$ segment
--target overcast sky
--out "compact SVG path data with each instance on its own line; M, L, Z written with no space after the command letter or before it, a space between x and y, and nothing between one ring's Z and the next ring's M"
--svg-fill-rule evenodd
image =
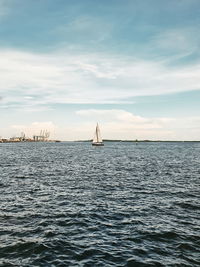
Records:
M17 136L23 131L29 136L39 133L41 129L47 129L51 131L51 138L66 140L88 139L92 138L96 122L99 122L103 138L124 139L200 140L200 0L192 0L75 0L0 0L0 136L5 137Z

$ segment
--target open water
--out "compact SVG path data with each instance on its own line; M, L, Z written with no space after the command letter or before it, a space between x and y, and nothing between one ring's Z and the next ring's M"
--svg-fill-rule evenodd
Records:
M107 142L104 147L92 147L90 143L70 142L61 143L17 143L0 144L0 266L137 266L200 266L200 205L199 201L200 193L200 143L141 143Z

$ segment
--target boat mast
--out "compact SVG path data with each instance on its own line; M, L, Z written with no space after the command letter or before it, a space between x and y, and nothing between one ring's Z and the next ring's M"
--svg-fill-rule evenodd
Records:
M99 142L99 129L98 124L97 122L96 131L97 142Z

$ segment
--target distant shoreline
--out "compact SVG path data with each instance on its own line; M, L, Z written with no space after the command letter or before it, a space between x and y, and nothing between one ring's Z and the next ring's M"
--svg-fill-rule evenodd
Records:
M177 140L116 140L104 139L103 142L129 142L134 143L149 142L200 142L200 139L199 141L197 140L191 141L193 140L183 140L185 141ZM76 141L71 141L74 142L92 142L92 140L78 140Z
M114 142L121 143L119 142L126 143L161 143L187 143L200 143L200 140L183 140L185 141L177 140L114 140L104 139L103 142ZM73 142L86 142L90 143L93 141L91 140L75 140L71 141L67 140L57 140L39 141L8 141L10 140L2 141L0 139L0 144L5 143L48 143Z

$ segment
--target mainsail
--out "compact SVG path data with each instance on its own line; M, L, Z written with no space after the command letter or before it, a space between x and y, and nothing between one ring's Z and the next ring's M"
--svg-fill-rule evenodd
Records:
M92 144L95 145L103 145L103 142L101 136L99 127L98 122L97 124L93 140Z

